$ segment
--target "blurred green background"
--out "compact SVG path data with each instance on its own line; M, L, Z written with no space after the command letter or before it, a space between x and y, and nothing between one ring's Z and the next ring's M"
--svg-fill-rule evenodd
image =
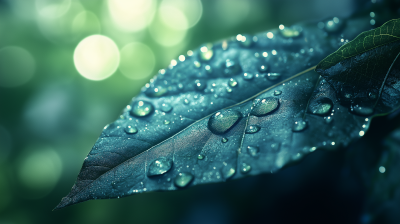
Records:
M284 192L287 187L281 184L298 184L307 180L306 174L296 174L291 183L277 181L280 177L252 177L230 183L194 187L180 192L148 193L117 200L90 201L55 212L51 211L69 191L73 184L83 161L105 125L116 119L122 110L159 69L165 68L180 55L186 55L187 50L196 49L201 43L214 42L241 33L251 34L275 28L280 24L289 25L306 20L317 21L331 16L346 17L356 9L356 1L349 0L143 0L0 0L0 223L140 223L239 223L246 220L254 221L263 216L265 222L280 223L268 208L280 199L274 195L274 184ZM318 163L308 165L315 168ZM315 155L319 158L325 155Z

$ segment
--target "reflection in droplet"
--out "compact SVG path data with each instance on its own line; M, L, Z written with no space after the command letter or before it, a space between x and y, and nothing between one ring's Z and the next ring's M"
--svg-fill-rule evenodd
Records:
M328 125L329 124L333 121L333 118L329 116L330 117L325 117L325 121Z
M226 90L229 94L230 93L233 91L232 88L231 89L228 85L226 88Z
M191 102L187 99L184 99L183 102L186 106L187 105Z
M149 102L145 101L136 101L132 103L131 115L132 114L133 116L142 117L147 116L151 113L152 113L154 109L153 105Z
M279 107L279 101L277 98L273 97L268 97L260 100L258 99L254 100L253 105L254 103L254 108L252 109L251 114L257 116L262 116L274 111L275 110Z
M216 113L209 118L208 125L209 130L215 134L221 134L225 133L237 123L242 116L242 115L239 111L231 110L224 110Z
M146 89L144 93L148 96L151 97L160 97L166 94L167 92L168 94L168 89L166 87L162 86L154 86L156 87L151 87L147 89Z
M266 65L259 65L261 66L257 69L261 72L266 72L268 68L268 66Z
M228 141L228 139L224 137L221 139L222 144L223 143L229 142Z
M129 125L124 129L127 134L135 134L139 131L138 130L137 128L130 125Z
M171 169L173 163L171 159L163 157L161 157L151 162L148 168L147 176L152 176L161 175L167 172Z
M227 59L225 63L224 64L224 71L225 75L234 75L240 72L241 71L241 67L238 62L236 62L232 60Z
M170 121L168 120L164 120L163 124L164 123L166 125L170 124Z
M201 47L200 48L199 56L201 60L205 61L209 61L213 57L213 53L214 53L212 48L212 44L208 44L206 45L205 45Z
M258 132L261 128L260 126L256 125L251 125L247 127L245 131L246 134L253 134Z
M304 131L302 130L306 129L307 125L307 122L304 120L298 120L300 121L295 121L292 128L292 131L297 132Z
M241 166L241 170L240 168L241 173L246 174L250 172L251 171L251 167L250 165L246 163L242 163Z
M309 105L309 108L308 108L311 113L318 115L325 115L329 114L332 109L333 105L333 104L332 100L326 97L321 97L317 99L312 101Z
M199 80L195 80L195 86L196 90L201 91L205 89L206 87L206 82Z
M232 177L236 172L235 168L229 165L225 166L222 169L222 174L223 176L226 180Z
M270 80L273 81L278 79L281 75L280 73L268 73L266 77Z
M251 73L244 73L243 75L243 79L246 80L252 80L254 77L255 76Z
M274 92L274 96L277 96L282 94L282 91L280 90L275 90Z
M194 177L193 176L191 173L183 172L184 173L179 173L175 178L174 182L175 186L182 188L187 186L192 181Z
M164 103L161 105L161 109L160 107L161 111L162 111L166 113L170 112L171 111L173 107L169 104L168 103Z
M248 152L251 156L256 157L258 155L259 151L259 147L252 146L248 146L247 149Z
M203 154L199 154L197 158L199 159L197 160L203 160L204 159L204 155Z
M230 87L236 87L238 84L237 80L233 78L231 78L228 83Z

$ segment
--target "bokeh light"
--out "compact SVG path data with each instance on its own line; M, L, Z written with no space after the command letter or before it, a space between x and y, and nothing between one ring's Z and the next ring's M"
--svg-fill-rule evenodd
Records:
M152 51L148 46L138 42L134 42L124 46L121 50L121 59L120 63L119 68L123 75L131 79L143 79L148 77L152 74L155 64L155 57Z
M88 35L100 33L101 28L100 23L96 15L93 13L89 11L83 11L74 17L72 24L72 32L78 35L83 36L88 36Z
M183 0L165 0L160 3L160 12L161 16L167 25L173 28L178 29L185 29L190 28L196 25L199 21L202 15L203 11L202 4L200 0L189 0L191 1ZM183 21L181 20L182 16L179 13L183 13L186 19ZM171 9L171 7L179 10L179 11L178 14L174 14L177 10Z
M93 35L84 39L79 43L74 52L74 63L76 68L81 75L86 78L92 80L102 80L107 78L113 74L116 70L119 64L120 58L119 50L117 46L114 41L107 37L102 35Z
M25 49L20 47L14 46L8 46L0 49L0 87L14 87L19 86L24 84L30 80L34 74L36 65L35 66L35 61L31 53Z
M52 19L57 18L62 16L67 12L71 5L71 0L37 0L35 1L36 5L36 8L40 16L42 16L48 19Z
M135 32L144 29L152 20L154 15L156 4L155 0L108 0L107 3L110 15L112 19L115 24L121 31L128 32Z

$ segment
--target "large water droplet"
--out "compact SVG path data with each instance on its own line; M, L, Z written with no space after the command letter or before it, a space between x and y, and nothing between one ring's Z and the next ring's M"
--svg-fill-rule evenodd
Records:
M178 187L182 188L187 186L193 179L193 175L190 173L182 172L184 173L180 173L175 177L174 184Z
M241 173L246 174L250 172L251 168L251 166L250 165L246 163L242 163L241 166L241 170L240 168Z
M131 134L135 134L139 131L138 130L137 128L130 125L129 125L124 129L126 133Z
M161 106L160 110L166 113L170 112L171 111L173 107L169 104L165 103L164 102Z
M243 75L243 79L246 80L250 80L254 78L254 75L251 73L244 73Z
M136 101L132 103L131 115L132 114L133 116L142 117L147 116L152 113L154 109L153 105L149 102L145 101Z
M236 172L235 168L229 165L225 166L222 169L222 174L225 179L228 179L232 177Z
M294 38L300 36L302 32L302 28L298 26L294 26L290 27L284 27L284 29L281 29L279 30L281 35L286 38Z
M302 130L306 129L307 125L307 122L304 120L297 120L299 121L295 121L292 128L292 131L297 132L304 131Z
M207 45L203 45L200 49L199 56L201 60L205 61L209 61L213 56L213 52L212 45L210 44L205 44Z
M261 128L260 126L256 125L251 125L247 127L245 131L246 134L253 134L258 132Z
M224 137L221 139L222 144L223 143L229 142L228 141L228 139Z
M368 116L373 114L374 113L374 109L370 107L360 106L356 106L352 107L352 108L351 112L357 115L364 116Z
M147 176L152 176L161 175L167 172L171 169L173 163L171 159L163 157L161 157L151 162L148 168Z
M209 130L215 134L221 134L225 133L237 123L242 116L240 112L232 110L224 110L216 113L209 118L208 125Z
M280 79L281 74L279 73L268 73L266 77L268 77L266 78L272 81L277 80L279 77Z
M224 73L227 75L234 75L240 72L241 71L241 67L238 62L231 60L227 59L225 63L224 64Z
M333 106L333 104L332 100L326 97L321 97L313 101L309 104L309 112L313 113L311 114L321 115L321 116L329 114Z
M246 34L242 35L241 34L237 35L237 39L241 46L248 48L252 46L254 42L253 41L253 37L250 35Z
M168 89L166 87L160 86L155 86L157 87L152 87L148 88L145 92L146 95L150 97L160 97L164 95L168 92Z
M202 91L203 90L206 88L206 82L199 80L195 80L195 87L198 91Z
M230 87L236 87L238 84L237 80L233 78L231 78L228 83Z
M280 90L275 90L274 92L274 96L277 96L282 94L282 91Z
M248 152L251 156L256 157L258 155L259 151L259 147L252 146L248 146L247 149Z
M258 116L262 116L267 114L275 110L279 107L279 100L276 98L272 97L268 97L261 100L256 99L253 103L254 105L254 107L252 111L251 112L252 115Z

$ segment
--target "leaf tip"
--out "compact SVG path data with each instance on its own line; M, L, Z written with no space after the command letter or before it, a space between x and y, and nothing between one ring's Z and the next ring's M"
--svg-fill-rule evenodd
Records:
M75 204L71 199L72 198L67 197L63 197L61 201L52 211L54 211L59 210L65 207Z

